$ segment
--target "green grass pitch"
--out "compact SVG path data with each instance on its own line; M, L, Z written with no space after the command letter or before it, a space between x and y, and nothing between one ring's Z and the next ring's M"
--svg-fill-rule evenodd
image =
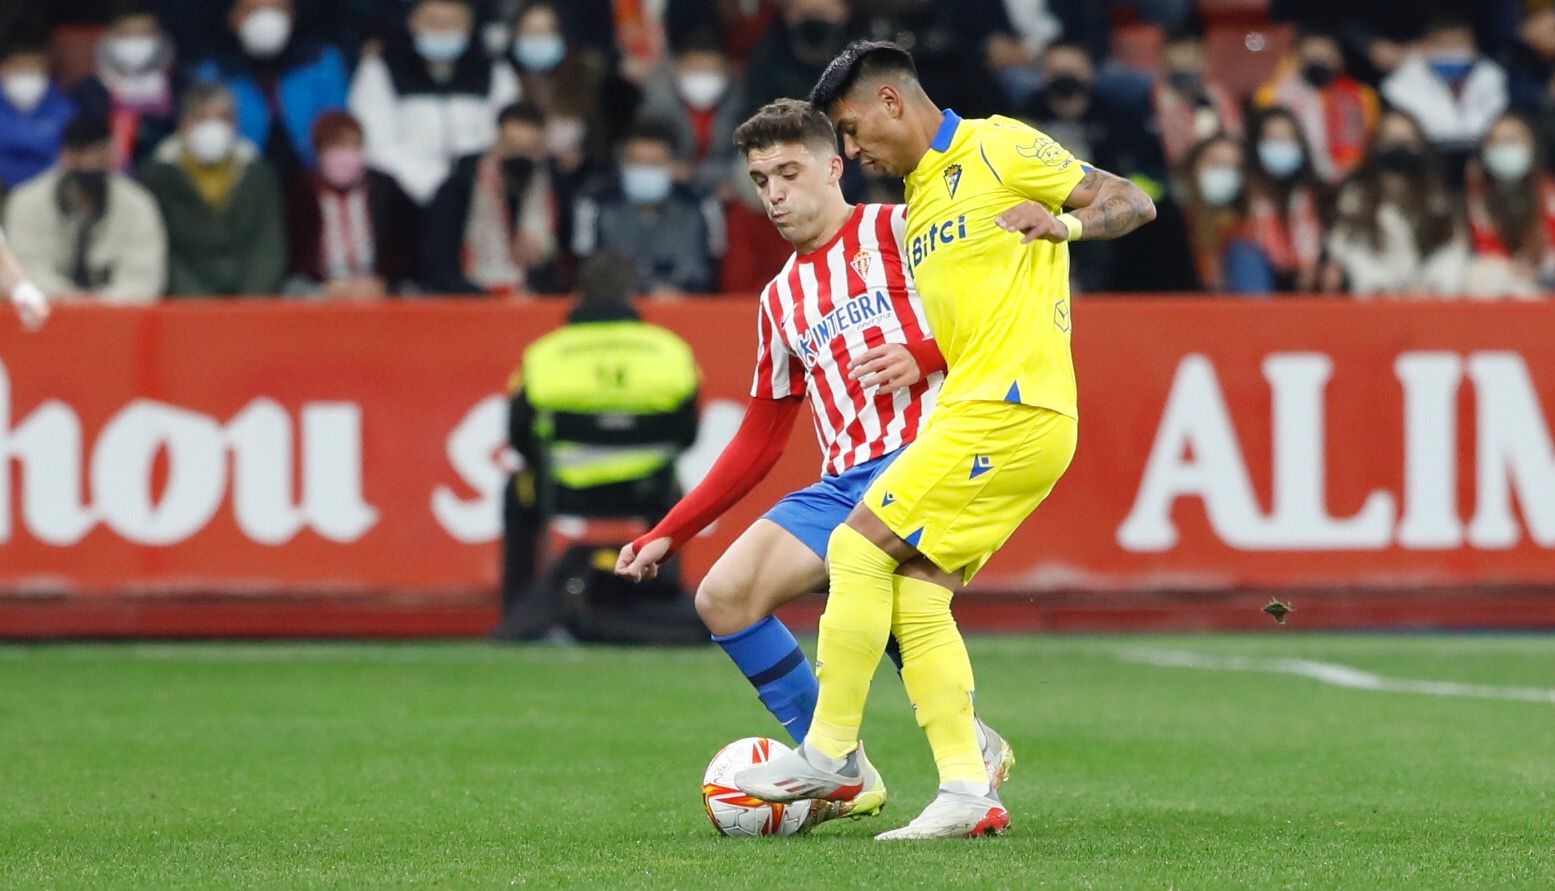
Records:
M0 887L491 887L516 885L617 887L1518 888L1555 888L1555 703L1537 698L1555 686L1555 638L1534 636L1388 637L1282 634L1209 637L984 637L971 640L982 714L1014 744L1020 761L1004 795L1016 825L1004 839L882 845L871 834L907 821L934 790L931 759L895 676L878 675L864 734L893 794L883 816L822 827L810 838L740 841L715 838L698 801L704 763L729 739L779 731L717 649L507 648L484 644L157 644L0 647ZM1425 693L1339 686L1285 670L1386 687L1392 679L1452 682ZM1149 663L1226 657L1213 669Z

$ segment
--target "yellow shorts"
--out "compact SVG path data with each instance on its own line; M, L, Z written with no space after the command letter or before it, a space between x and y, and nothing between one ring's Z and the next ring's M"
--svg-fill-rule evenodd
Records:
M874 481L864 496L864 504L892 530L945 572L962 572L967 583L1048 495L1073 458L1077 439L1077 422L1071 417L1043 408L993 401L967 401L938 406L913 443Z

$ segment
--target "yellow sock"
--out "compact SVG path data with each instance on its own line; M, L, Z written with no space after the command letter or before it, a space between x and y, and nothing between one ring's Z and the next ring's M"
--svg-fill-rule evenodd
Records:
M965 645L950 611L951 590L920 579L896 576L893 627L904 660L901 676L916 713L917 722L924 729L934 755L942 784L954 782L987 783L987 774L975 728L973 672Z
M856 747L869 687L890 635L894 594L892 579L898 562L851 527L842 524L830 535L827 557L831 580L827 606L820 620L816 672L820 687L814 718L805 741L827 757L843 758Z

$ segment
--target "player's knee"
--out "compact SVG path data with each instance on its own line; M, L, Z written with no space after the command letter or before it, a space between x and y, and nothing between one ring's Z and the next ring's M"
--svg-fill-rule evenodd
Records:
M718 573L716 569L705 577L695 593L694 604L699 616L712 633L718 635L733 634L748 627L762 617L751 614L754 610L748 586L725 574Z

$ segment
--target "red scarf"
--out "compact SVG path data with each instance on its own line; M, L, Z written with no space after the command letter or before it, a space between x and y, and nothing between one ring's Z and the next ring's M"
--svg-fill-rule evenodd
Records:
M1170 167L1175 168L1182 163L1195 145L1215 133L1201 133L1196 121L1201 110L1197 104L1184 101L1182 96L1162 83L1157 83L1152 92L1152 100L1166 159ZM1239 107L1226 89L1215 83L1205 83L1205 95L1217 119L1219 131L1235 139L1240 139L1242 134L1242 117Z
M1469 228L1475 254L1513 258L1514 254L1490 213L1486 196L1487 188L1484 173L1474 166L1466 178ZM1537 184L1540 194L1540 215L1538 233L1541 237L1524 246L1522 255L1537 267L1548 254L1555 243L1555 179L1540 175Z
M1281 209L1269 195L1254 193L1249 204L1249 235L1264 251L1277 271L1283 274L1292 274L1315 267L1321 257L1322 233L1315 200L1309 190L1299 186L1292 189L1287 206Z

